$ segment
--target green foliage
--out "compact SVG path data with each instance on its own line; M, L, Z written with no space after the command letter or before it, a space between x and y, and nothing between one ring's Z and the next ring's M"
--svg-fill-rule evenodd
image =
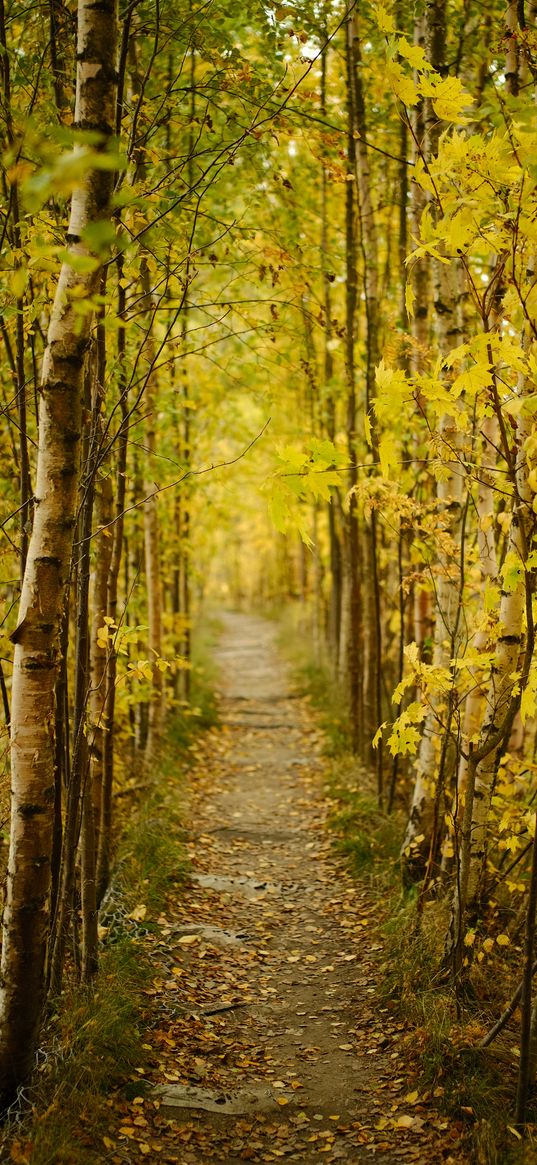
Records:
M372 790L368 790L371 780L368 773L357 768L356 763L342 757L334 761L328 773L328 792L331 808L328 825L335 835L335 844L338 851L347 857L350 868L355 875L367 875L388 885L395 884L398 878L398 862L401 833L401 820L397 814L389 816L379 810L377 800Z

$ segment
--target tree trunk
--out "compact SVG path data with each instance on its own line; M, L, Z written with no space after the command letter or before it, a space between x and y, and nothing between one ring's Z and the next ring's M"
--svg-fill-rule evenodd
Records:
M104 636L99 637L99 632L105 627L108 616L107 589L113 549L113 536L109 525L112 521L113 507L113 495L112 478L106 470L96 484L96 530L95 548L96 558L94 576L92 615L92 633L90 655L90 671L91 683L89 700L90 718L89 750L90 756L90 781L95 827L95 842L97 855L99 851L101 822L103 807L104 765L105 739L109 726L106 718L108 687L109 653L115 649L107 640L107 646L103 648Z
M54 691L60 660L58 642L70 561L78 496L80 446L85 361L93 314L74 315L71 296L76 287L78 304L82 287L87 300L99 289L101 259L96 257L94 271L83 274L66 261L62 266L54 302L42 370L35 517L22 591L18 623L12 637L15 644L12 715L12 813L0 983L0 1085L3 1102L8 1104L31 1068L44 1003L46 950L49 928L50 882L54 798ZM97 6L86 0L78 0L76 124L102 135L102 150L113 133L115 121L117 11L115 0L104 0ZM70 253L85 256L90 252L80 235L88 224L108 215L113 181L110 171L92 168L73 193L67 243Z
M416 765L416 778L407 826L401 852L403 877L406 882L421 880L426 869L430 872L435 859L438 840L435 829L442 792L438 782L445 783L456 760L450 741L453 706L453 688L446 703L437 697L432 697L426 718ZM452 537L452 548L441 556L436 587L436 613L433 646L433 666L446 669L459 650L461 630L460 612L461 590L459 551L464 472L457 453L460 437L454 417L445 415L439 427L450 471L437 485L437 500L445 531ZM439 352L446 355L460 339L460 270L436 260L432 265L435 335ZM425 38L428 59L435 70L441 69L444 61L446 33L446 0L431 0L426 9ZM423 105L423 145L415 138L417 149L427 161L437 153L440 135L440 123L432 102L429 98ZM427 289L423 286L418 290L422 301ZM419 350L414 363L419 367Z
M346 533L346 585L347 589L345 611L347 617L345 657L349 695L349 714L352 750L359 755L363 752L363 732L364 728L362 590L360 563L360 537L356 488L358 483L356 417L356 372L355 361L357 286L357 270L354 185L356 178L356 148L354 136L355 121L353 83L353 65L348 17L346 32L347 86L347 164L346 207L346 328L345 353L347 392L347 444L349 460L349 508Z
M112 818L112 800L114 768L115 698L116 689L117 655L115 647L111 645L107 654L102 716L105 727L102 743L103 748L102 781L98 830L96 880L97 886L97 903L101 903L109 882ZM111 555L108 573L106 601L107 615L113 625L118 625L118 587L124 541L124 521L129 421L125 347L125 328L120 328L118 332L117 358L119 374L118 392L121 420L117 443L115 513L112 529ZM120 255L118 259L118 317L124 321L126 315L126 294L122 283L123 267ZM129 593L126 586L125 595Z
M411 881L421 880L429 857L435 814L435 807L442 742L446 733L450 733L451 725L446 722L446 705L442 699L433 695L425 721L416 764L416 776L408 821L401 851L401 858L404 880ZM460 631L460 584L457 555L444 556L440 563L436 586L437 605L432 664L438 668L447 668L451 659L456 655ZM443 438L453 451L449 467L449 475L439 483L437 493L439 516L456 546L460 522L463 480L462 468L456 457L457 434L454 422L445 416L442 425Z
M156 449L156 425L158 406L158 388L155 369L156 353L153 336L154 320L154 307L151 292L147 260L143 259L141 268L144 305L147 322L147 329L144 346L148 367L144 397L144 405L147 415L145 442L147 457L147 470L144 476L144 494L147 499L144 506L144 532L148 627L148 644L153 674L151 695L149 701L147 737L144 747L149 757L159 741L162 726L164 690L163 675L159 665L162 654L162 602L160 568L160 538L157 495L158 487L150 474L153 467L153 459Z

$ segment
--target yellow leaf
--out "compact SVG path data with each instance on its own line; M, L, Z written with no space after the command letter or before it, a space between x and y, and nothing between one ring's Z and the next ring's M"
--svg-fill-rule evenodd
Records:
M386 61L385 66L385 73L386 79L396 97L406 106L413 106L417 104L419 99L419 92L411 76L404 72L403 68L395 61Z
M411 64L413 68L423 71L427 71L430 67L425 55L424 49L420 46L412 43L404 38L400 38L397 42L397 50L400 56L404 57Z
M476 936L474 931L468 931L464 939L464 946L470 947L474 945Z
M460 251L465 250L475 236L476 232L476 228L468 211L464 210L456 213L446 226L446 240L453 251Z
M20 298L24 293L28 280L28 270L24 267L19 267L13 271L10 280L10 289L16 298Z
M484 596L484 606L485 612L490 614L493 611L495 611L499 604L500 598L500 589L488 579L486 578Z
M284 1106L289 1104L289 1100L285 1097L277 1097L277 1102L280 1106Z
M147 906L144 904L138 904L131 913L127 915L127 918L134 921L142 921L146 918L147 912Z
M451 76L440 78L436 75L420 78L419 90L423 96L432 98L434 109L439 118L464 123L467 119L462 116L462 110L471 104L471 96L464 88L459 78Z
M393 16L384 6L382 3L377 3L374 7L374 12L378 28L381 32L388 33L393 33L395 30L395 26Z
M191 945L199 941L199 934L184 934L178 940L179 945Z
M382 738L383 731L386 726L387 722L383 722L375 734L372 741L372 747L376 749L378 746Z
M452 385L452 393L458 397L464 391L473 395L492 384L492 375L489 368L485 366L475 365L457 376Z
M490 938L486 938L483 943L483 950L488 954L493 950L494 946L494 940Z
M505 946L510 945L510 940L508 935L503 933L496 936L496 940L497 944L501 946Z
M379 442L379 457L382 476L385 478L390 478L390 470L396 467L398 463L398 452L396 443L393 436L390 432L384 433Z

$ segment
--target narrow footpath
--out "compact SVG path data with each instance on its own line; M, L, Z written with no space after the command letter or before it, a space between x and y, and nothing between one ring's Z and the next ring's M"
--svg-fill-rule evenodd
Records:
M219 675L221 725L203 740L193 768L189 819L190 879L158 921L160 929L154 947L155 979L149 995L151 1072L132 1085L117 1125L105 1140L105 1160L120 1163L140 1160L188 1164L289 1161L310 1165L317 1162L420 1162L424 1165L466 1161L461 1145L462 1126L440 1115L434 1098L408 1078L404 1025L377 997L379 941L370 938L376 904L368 888L353 881L333 854L324 825L326 807L322 794L322 742L307 702L293 694L287 670L275 646L275 629L270 622L245 614L227 614L216 653Z

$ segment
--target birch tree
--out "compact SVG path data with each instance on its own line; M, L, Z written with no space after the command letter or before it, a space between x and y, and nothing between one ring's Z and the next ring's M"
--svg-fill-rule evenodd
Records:
M0 1077L3 1102L9 1102L31 1067L43 1009L50 901L50 878L54 793L54 690L60 662L59 635L70 564L78 494L85 366L93 319L92 299L98 287L104 256L88 242L88 228L109 216L114 163L109 151L115 125L117 76L116 53L118 18L116 0L104 0L99 4L78 0L77 71L74 130L94 135L94 149L78 143L73 157L80 173L73 189L65 256L55 293L40 384L39 441L35 497L35 520L28 551L17 626L12 636L15 646L12 698L12 801L10 843L0 976ZM75 310L82 301L85 310Z
M436 583L436 616L433 641L433 667L445 668L457 653L460 624L460 587L456 547L460 534L463 475L460 463L457 405L442 417L440 433L446 470L438 482L437 499L439 518L451 540L450 546L439 557L439 568ZM447 760L446 749L441 747L441 738L448 741L451 728L451 706L449 698L447 710L442 696L431 697L424 727L416 767L416 778L401 854L404 875L406 879L420 878L425 865L430 864L438 845L436 830L440 784L444 779ZM440 352L446 356L459 338L459 291L456 268L447 266L442 256L432 262L435 338ZM425 43L430 64L436 71L442 66L445 52L446 16L444 0L435 0L426 9ZM424 133L423 160L425 165L437 153L440 134L440 121L431 99L424 101Z

